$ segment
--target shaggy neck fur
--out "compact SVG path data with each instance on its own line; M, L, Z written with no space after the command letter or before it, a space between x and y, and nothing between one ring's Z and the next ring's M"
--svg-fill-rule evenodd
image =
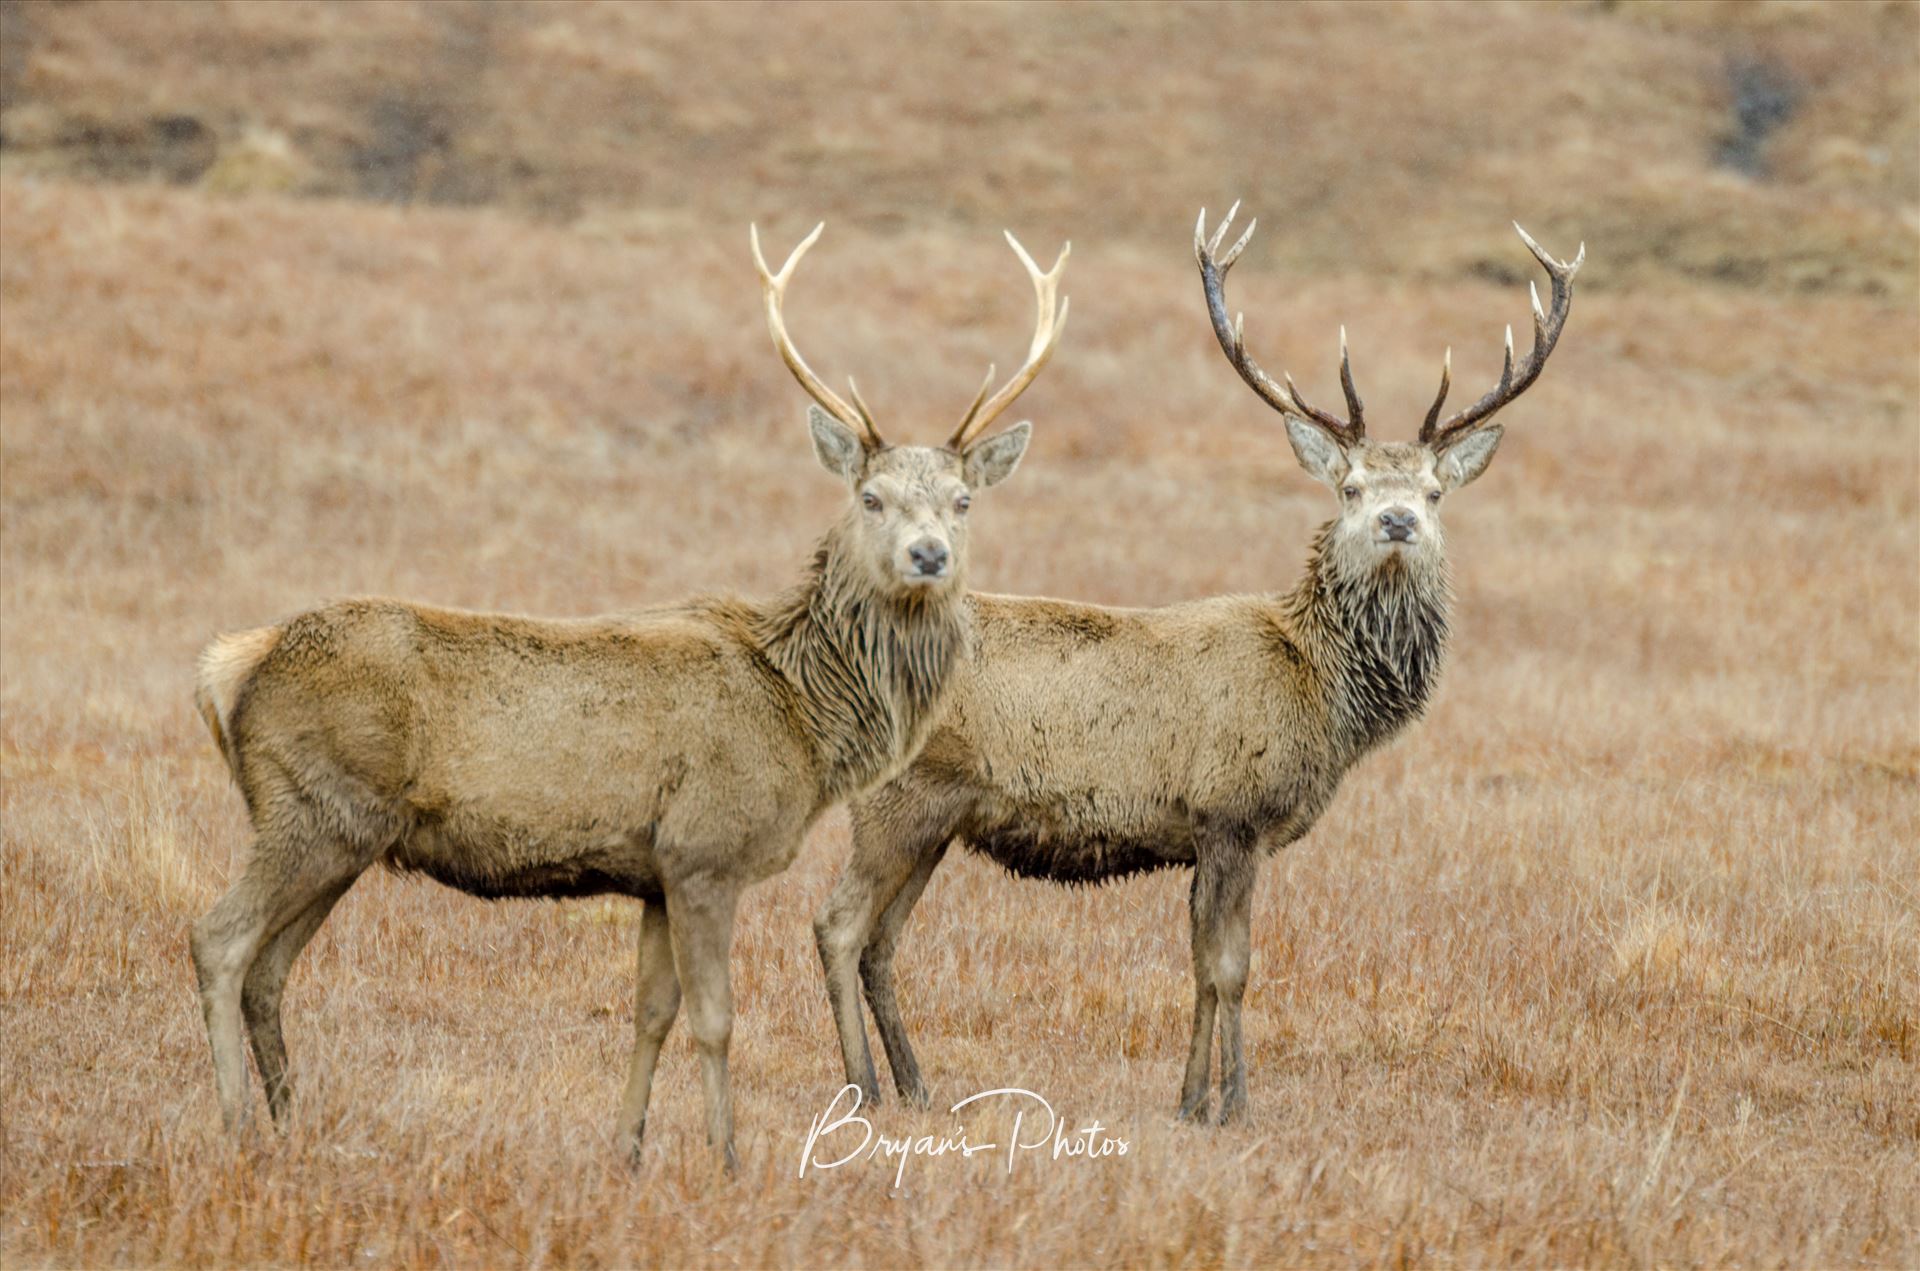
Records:
M822 540L802 581L767 608L754 633L765 654L794 690L800 715L822 764L826 798L833 801L851 795L893 772L917 750L931 724L952 670L966 644L965 592L957 580L939 591L880 594L867 571L845 550L845 528L839 525Z
M1332 521L1317 533L1304 577L1284 603L1303 652L1324 684L1335 723L1357 753L1382 743L1421 714L1435 686L1446 646L1451 590L1444 556L1411 563L1399 554L1380 561L1371 551L1344 551Z

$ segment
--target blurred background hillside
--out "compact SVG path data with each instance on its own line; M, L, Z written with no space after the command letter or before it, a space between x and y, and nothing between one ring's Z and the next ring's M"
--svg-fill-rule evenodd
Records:
M1273 227L1253 259L1282 253L1289 271L1517 279L1505 222L1518 212L1547 243L1583 236L1595 245L1596 286L1684 279L1771 290L1913 296L1920 160L1920 22L1912 4L1657 3L1265 6L826 6L425 3L59 4L9 0L0 9L0 148L7 172L451 206L495 206L555 224L681 239L707 225L731 248L747 218L818 217L876 232L998 228L1011 217L1036 238L1064 234L1167 251L1199 205L1242 196Z
M0 1264L25 1265L1523 1264L1916 1265L1920 1245L1920 821L1920 4L902 5L0 2L0 1093ZM286 1015L301 1094L289 1136L237 1154L219 1134L184 934L245 857L243 809L188 699L200 645L346 592L563 615L787 583L846 494L813 465L798 391L769 344L746 234L756 220L775 258L826 219L786 306L797 344L832 383L853 372L891 435L944 438L991 360L1010 367L1030 337L1031 293L998 231L1010 227L1043 262L1071 237L1071 325L1020 409L1037 427L1021 472L976 504L973 583L1127 605L1288 586L1330 504L1212 341L1189 248L1195 214L1239 199L1261 227L1228 289L1261 363L1331 404L1343 322L1375 435L1411 438L1451 345L1458 402L1494 382L1506 322L1526 340L1529 261L1510 220L1562 257L1588 246L1567 332L1484 479L1446 504L1458 637L1430 717L1355 772L1315 831L1262 877L1246 1023L1255 1114L1244 1128L1200 1134L1169 1122L1190 1007L1184 875L1076 892L1018 883L956 852L917 909L899 958L903 1003L937 1096L1024 1084L1135 1141L1121 1168L1001 1176L955 1164L896 1194L878 1170L794 1180L799 1138L840 1078L809 922L848 846L836 813L786 876L749 893L736 952L734 1073L745 1168L729 1182L707 1170L685 1031L666 1049L645 1167L630 1173L606 1141L632 1023L633 904L485 905L411 879L368 876L295 968ZM888 1110L889 1131L941 1133L941 1115Z

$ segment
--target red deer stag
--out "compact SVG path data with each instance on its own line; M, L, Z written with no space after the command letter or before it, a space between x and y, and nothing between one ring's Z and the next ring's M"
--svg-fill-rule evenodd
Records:
M861 981L902 1097L921 1102L927 1095L897 1006L891 962L903 924L953 839L1024 877L1085 884L1171 866L1191 866L1190 919L1196 998L1179 1115L1204 1120L1209 1110L1213 1034L1218 1021L1223 1122L1247 1107L1240 1011L1248 973L1250 903L1258 864L1309 831L1349 768L1420 715L1434 688L1446 642L1449 590L1440 502L1484 472L1503 434L1490 418L1536 381L1564 326L1581 254L1562 264L1520 233L1551 279L1551 310L1543 312L1535 291L1533 351L1516 366L1508 329L1506 363L1496 388L1442 422L1448 372L1415 443L1370 440L1342 337L1341 377L1349 419L1315 408L1255 364L1224 304L1223 281L1253 229L1221 255L1227 221L1208 242L1203 211L1194 246L1214 331L1230 362L1263 401L1281 413L1299 464L1334 493L1340 511L1316 534L1304 574L1289 592L1211 598L1154 610L1115 609L1036 598L973 595L975 654L956 676L942 720L913 764L893 782L853 802L853 856L815 922L848 1079L872 1099L879 1093L860 1008Z
M290 1099L279 1007L291 963L358 876L378 862L484 897L571 897L612 892L641 898L635 1045L617 1128L622 1143L638 1150L657 1056L684 998L702 1066L708 1140L732 1161L732 1112L726 1059L733 1018L728 960L735 905L744 887L786 869L822 810L896 774L924 741L968 638L964 588L969 497L1012 473L1031 436L1025 421L983 441L975 438L1024 391L1055 349L1067 312L1055 295L1066 255L1046 274L1013 242L1039 297L1038 326L1023 367L989 400L984 389L944 447L886 444L856 387L849 405L814 375L789 338L782 315L784 292L818 227L775 274L752 236L769 328L781 357L815 402L808 415L816 457L853 496L792 589L768 601L708 596L596 619L546 619L454 611L393 599L348 599L213 642L201 657L197 702L244 796L255 836L244 874L193 930L191 941L223 1115L233 1129L246 1123L250 1101L242 1047L243 1023L276 1121Z

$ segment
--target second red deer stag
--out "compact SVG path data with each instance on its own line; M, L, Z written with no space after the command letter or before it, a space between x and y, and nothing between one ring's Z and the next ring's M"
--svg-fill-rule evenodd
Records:
M1339 511L1315 536L1304 573L1289 591L1213 598L1151 610L1116 609L1044 599L975 595L975 656L958 671L942 721L907 772L853 804L853 856L815 922L848 1080L873 1099L879 1093L860 1008L861 981L901 1095L920 1102L926 1093L896 1002L892 957L905 920L954 839L1024 877L1085 884L1173 866L1192 867L1190 913L1195 1005L1179 1114L1202 1119L1209 1113L1213 1038L1218 1027L1222 1121L1241 1114L1247 1103L1240 1012L1248 975L1250 902L1259 863L1309 831L1354 763L1421 715L1441 671L1450 602L1441 502L1484 472L1503 435L1491 417L1536 381L1563 328L1582 254L1562 264L1520 233L1552 281L1548 311L1534 294L1533 350L1516 366L1510 329L1500 382L1474 404L1442 421L1448 373L1414 443L1371 439L1342 339L1341 377L1349 418L1310 406L1291 385L1273 381L1246 352L1239 320L1229 320L1222 284L1253 228L1222 255L1226 224L1208 242L1203 215L1193 243L1214 331L1231 364L1283 421L1298 462L1333 494Z

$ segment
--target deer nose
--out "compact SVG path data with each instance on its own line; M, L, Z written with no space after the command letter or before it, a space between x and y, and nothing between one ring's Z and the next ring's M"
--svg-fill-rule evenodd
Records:
M949 550L945 544L929 539L915 543L909 547L908 553L918 574L922 576L936 577L945 572L949 559Z
M1381 512L1379 519L1388 539L1394 541L1411 541L1417 529L1417 516L1411 509L1401 506L1396 506Z

